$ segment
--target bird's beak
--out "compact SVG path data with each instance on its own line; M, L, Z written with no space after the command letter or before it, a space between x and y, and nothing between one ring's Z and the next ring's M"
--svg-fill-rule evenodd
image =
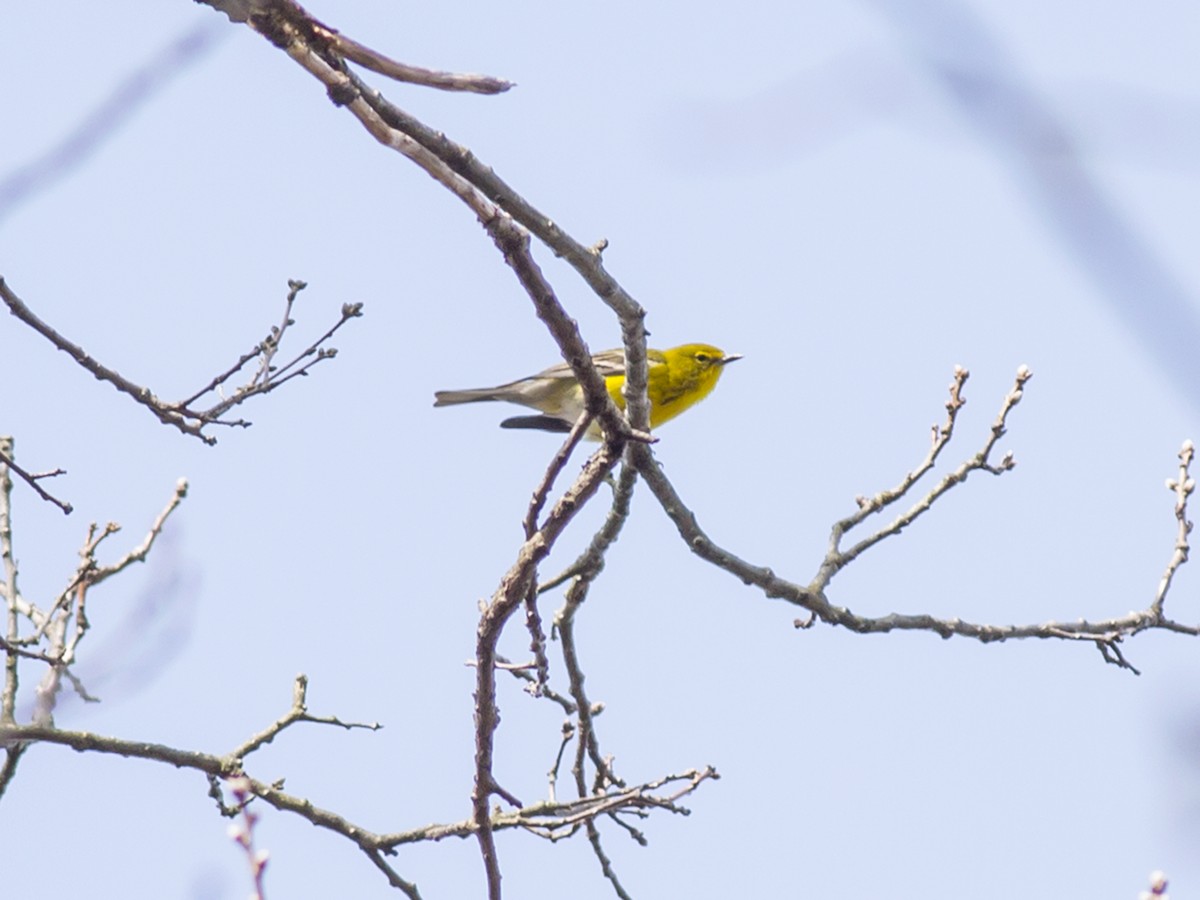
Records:
M726 354L721 361L722 366L742 358L742 354Z

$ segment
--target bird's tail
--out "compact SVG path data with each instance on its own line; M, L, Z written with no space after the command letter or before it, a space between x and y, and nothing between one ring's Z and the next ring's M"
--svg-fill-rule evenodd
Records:
M490 401L500 399L495 388L483 388L481 389L453 390L439 391L435 393L435 407L477 402Z

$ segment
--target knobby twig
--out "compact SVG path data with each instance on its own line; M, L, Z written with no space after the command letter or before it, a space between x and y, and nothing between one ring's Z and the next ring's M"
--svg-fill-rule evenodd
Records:
M0 449L0 468L6 468L15 473L33 489L41 499L57 506L65 515L69 515L73 510L72 504L61 500L44 490L38 482L42 479L63 475L67 472L60 468L40 473L30 473L15 463L10 453ZM11 447L11 436L8 440Z
M210 425L246 428L252 423L243 419L222 419L225 413L256 395L268 393L295 377L307 375L313 366L336 355L336 349L324 347L325 343L347 322L362 315L362 303L344 304L338 321L283 367L275 368L271 363L287 328L295 322L289 316L297 293L306 286L303 281L289 281L289 292L283 325L273 328L268 336L222 373L210 380L208 384L185 399L174 403L163 401L147 388L137 384L91 357L82 347L68 339L39 317L8 286L0 276L0 298L12 314L70 356L97 379L106 381L151 411L159 421L210 444L216 444L216 438L203 432ZM222 398L206 408L196 408L195 404L208 394L218 392L225 382L256 358L262 362L256 374L227 398Z
M996 443L1006 432L1007 417L1023 396L1024 386L1033 375L1026 366L1021 366L1017 373L1014 387L1005 397L988 439L979 452L949 473L920 500L891 523L844 551L839 548L843 536L870 516L891 506L903 498L914 485L934 467L941 453L951 440L959 411L966 403L961 393L970 373L961 366L955 368L954 379L950 387L950 400L946 403L947 419L941 427L934 426L932 446L924 461L891 490L881 492L870 499L858 498L859 510L851 516L836 522L832 529L829 550L812 587L816 590L823 590L835 574L865 551L886 537L898 533L930 509L935 501L952 488L964 482L973 471L984 471L998 476L1015 468L1015 461L1011 453L1004 456L999 464L992 465L989 458Z
M377 722L371 723L345 722L336 717L328 716L322 717L314 716L308 712L306 699L308 683L307 676L302 673L296 677L293 687L293 700L291 709L265 729L251 737L231 751L231 755L239 759L243 759L262 747L272 742L275 737L294 724L301 722L332 725L346 730L363 729L374 731L380 730L383 726Z
M1166 488L1174 494L1176 499L1174 510L1177 526L1176 543L1150 609L1157 616L1162 616L1164 603L1179 569L1189 558L1189 537L1193 526L1187 517L1187 507L1189 499L1195 488L1195 481L1190 475L1190 467L1195 457L1195 448L1192 441L1186 440L1178 456L1180 461L1177 477L1167 480Z

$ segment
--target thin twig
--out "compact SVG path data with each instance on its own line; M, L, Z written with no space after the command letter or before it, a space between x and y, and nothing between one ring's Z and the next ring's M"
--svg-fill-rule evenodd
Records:
M532 537L537 529L537 522L541 511L557 477L565 466L575 448L583 437L591 423L592 417L585 412L574 424L567 438L551 460L531 499L523 524L526 540Z
M186 479L180 478L176 483L172 496L152 523L141 543L116 562L106 566L97 566L89 580L90 585L95 586L124 570L133 564L145 561L169 518L187 496L189 486Z
M1167 488L1176 495L1175 516L1177 523L1177 533L1175 547L1160 583L1151 607L1152 611L1161 616L1166 597L1169 592L1176 573L1189 557L1189 536L1193 526L1187 516L1187 507L1189 499L1195 487L1195 481L1190 475L1190 468L1196 451L1192 440L1186 440L1178 454L1180 462L1178 474L1175 478L1167 480Z
M20 638L18 567L13 545L12 502L12 480L10 476L10 465L0 465L0 559L4 564L5 576L3 586L6 619L5 632L7 646L6 650L4 684L0 697L0 725L14 723L17 692L19 687L18 654L13 650ZM0 436L0 450L8 460L14 455L14 439L10 436ZM10 763L15 766L15 758Z
M65 470L60 468L42 473L29 473L17 464L8 453L0 449L0 467L6 467L23 479L38 495L42 500L50 502L59 508L65 515L69 515L73 510L73 506L68 502L60 500L43 489L38 482L41 479L66 474Z
M538 686L538 678L530 671L537 672L537 662L520 665L512 664L502 656L497 655L497 669L508 672L516 678L527 683L526 690L559 705L567 715L572 715L575 710L574 702L546 685ZM465 663L472 667L476 664L474 660L469 660Z
M541 511L557 477L565 466L571 454L590 426L593 417L585 411L574 424L566 440L552 459L532 497L523 524L526 540L533 538L537 531L537 524ZM545 649L545 636L537 606L538 591L536 581L531 581L525 598L526 624L531 640L530 646L537 667L537 679L533 686L533 695L538 696L549 681L549 664Z
M248 755L273 741L275 737L292 725L301 722L333 725L347 730L362 729L373 731L380 730L383 726L378 723L365 723L345 722L336 717L328 716L324 717L314 716L308 712L306 699L308 682L307 676L302 673L297 676L293 685L293 699L291 708L271 725L249 738L230 752L229 756L243 761Z
M399 62L383 55L337 32L330 32L334 42L333 48L348 60L391 79L447 91L461 91L484 94L499 94L513 87L513 83L499 78L477 74L455 73L427 69Z

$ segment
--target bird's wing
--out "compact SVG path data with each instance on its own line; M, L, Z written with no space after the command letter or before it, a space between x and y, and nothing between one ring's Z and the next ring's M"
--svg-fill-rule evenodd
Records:
M592 360L600 375L605 378L625 374L625 360L623 347L598 352L592 356ZM574 372L568 363L563 362L549 368L531 377L538 378L574 378ZM648 350L648 363L651 367L662 364L665 360L662 353L656 350Z

